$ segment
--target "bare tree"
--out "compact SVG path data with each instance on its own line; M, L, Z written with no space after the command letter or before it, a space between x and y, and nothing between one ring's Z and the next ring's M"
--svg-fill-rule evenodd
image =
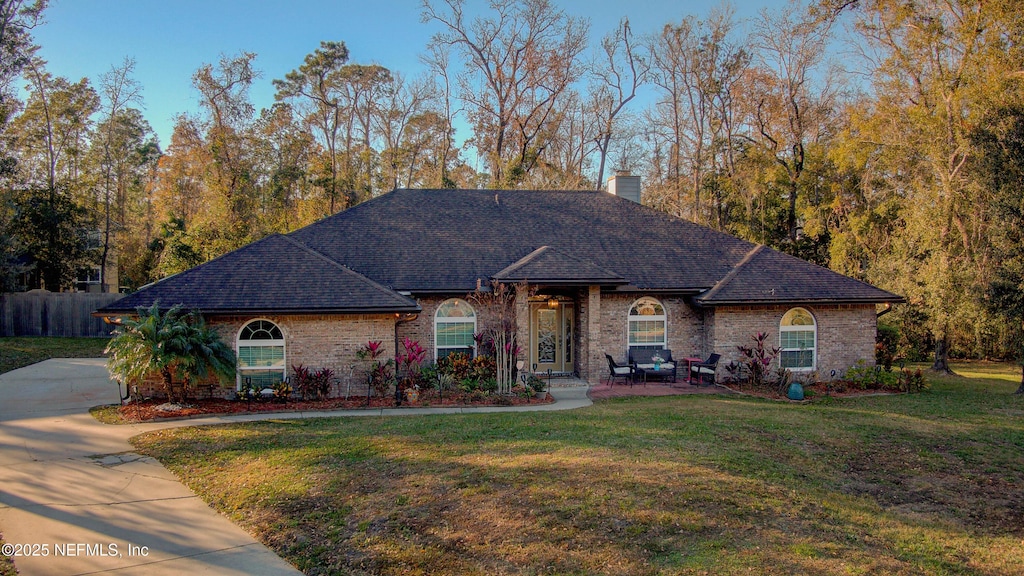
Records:
M638 88L646 82L650 67L647 61L637 53L632 41L632 33L628 19L624 18L614 32L603 39L601 45L603 60L594 63L590 73L596 81L591 89L591 96L600 127L595 140L599 154L599 164L595 184L599 190L603 185L603 180L612 137L616 130L617 119L624 110L627 104L635 98Z
M450 158L455 151L454 134L454 118L462 109L453 109L452 105L454 92L453 79L450 73L450 46L441 44L433 44L428 47L429 53L421 58L434 73L437 83L437 90L434 97L439 101L439 116L432 122L427 123L436 126L443 124L443 138L439 140L440 146L436 164L438 168L437 181L432 185L448 188L454 187L454 183L448 172ZM413 168L410 163L410 183Z
M798 231L797 202L803 183L807 146L826 135L834 110L837 88L826 62L827 48L831 27L803 9L801 5L793 3L780 12L762 11L752 34L757 70L749 77L752 81L748 87L749 119L752 125L751 140L768 153L785 172L788 198L787 231L790 242L796 241Z
M746 51L733 44L731 36L735 25L731 9L714 10L705 21L689 17L677 25L667 25L650 43L654 84L659 87L663 95L650 116L659 157L666 167L660 169L669 190L675 190L673 202L680 215L688 215L697 222L716 223L707 208L702 193L721 166L731 166L735 124L733 120L733 93L737 81L742 75L749 59ZM715 198L716 207L721 205L721 198Z
M414 118L423 113L427 104L433 96L434 86L424 77L408 83L402 75L396 73L385 88L379 112L374 118L377 129L384 141L383 153L387 184L393 189L399 187L400 174L408 171L403 169L411 159L411 151L403 149L406 134Z
M449 46L459 51L464 58L464 68L458 79L460 98L467 105L469 118L475 128L474 145L488 164L492 185L499 186L515 184L533 169L547 144L541 138L554 118L559 100L580 76L579 56L585 47L589 25L586 21L566 15L548 0L496 0L490 4L494 16L466 21L463 9L465 0L423 0L423 21L440 23L445 28L431 39L431 47Z
M343 117L346 118L345 137L345 179L350 188L357 196L352 201L359 201L373 195L373 157L376 153L373 144L375 134L374 125L374 118L380 113L381 101L393 79L390 70L382 66L376 65L349 64L341 68L339 76L343 95L342 106Z

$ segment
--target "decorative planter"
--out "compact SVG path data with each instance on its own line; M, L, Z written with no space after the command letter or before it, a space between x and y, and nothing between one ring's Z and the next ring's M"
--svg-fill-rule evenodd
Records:
M792 399L790 400L800 401L804 400L804 391L802 385L798 382L794 382L789 385L787 392L787 398Z
M406 399L410 403L418 401L419 396L419 392L414 388L410 388L405 391Z

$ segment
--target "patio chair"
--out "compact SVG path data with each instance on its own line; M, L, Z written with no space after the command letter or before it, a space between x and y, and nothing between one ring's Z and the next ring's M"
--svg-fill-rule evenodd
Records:
M691 368L691 382L695 376L700 384L704 384L704 376L710 376L711 384L715 384L715 372L721 355L713 353L703 362L693 364Z
M609 372L608 379L609 385L613 384L615 378L628 378L631 388L635 379L635 375L636 371L634 365L618 365L609 354L606 354L606 358L609 366Z

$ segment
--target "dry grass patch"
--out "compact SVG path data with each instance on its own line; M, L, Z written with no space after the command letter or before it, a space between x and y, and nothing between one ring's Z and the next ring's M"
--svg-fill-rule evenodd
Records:
M308 574L684 574L795 573L836 574L1024 574L1024 503L1017 488L1024 482L1024 433L1015 412L1024 406L1008 381L963 378L939 381L929 394L844 400L801 406L745 398L687 397L615 400L570 413L532 413L310 420L177 430L136 438L138 448L161 459L187 481L191 487Z

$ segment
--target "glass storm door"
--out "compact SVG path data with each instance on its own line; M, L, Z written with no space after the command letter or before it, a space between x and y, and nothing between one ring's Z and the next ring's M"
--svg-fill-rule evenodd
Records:
M531 304L531 368L538 373L545 373L549 368L553 372L573 372L573 305L561 302L553 308L545 302Z

